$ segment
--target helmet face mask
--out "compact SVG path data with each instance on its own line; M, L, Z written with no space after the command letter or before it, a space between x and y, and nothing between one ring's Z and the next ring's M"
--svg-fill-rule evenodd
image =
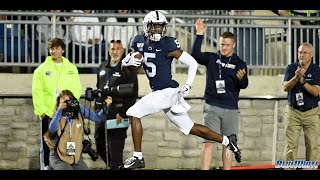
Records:
M152 41L160 41L165 35L168 23L166 17L161 13L157 11L150 11L145 17L143 21L144 31L145 36L149 38Z

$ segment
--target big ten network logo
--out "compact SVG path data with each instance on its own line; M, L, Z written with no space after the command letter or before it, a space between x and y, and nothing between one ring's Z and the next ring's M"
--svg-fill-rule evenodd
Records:
M278 160L276 163L275 168L292 168L297 169L295 168L312 169L317 169L320 163L318 162L320 161L310 161L300 160L290 161L286 161Z

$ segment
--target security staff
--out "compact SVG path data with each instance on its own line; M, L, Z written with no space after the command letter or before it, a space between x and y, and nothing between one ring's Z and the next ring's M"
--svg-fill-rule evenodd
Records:
M116 127L105 125L105 122L100 123L96 123L96 130L95 135L96 145L97 151L106 164L107 168L114 169L119 169L119 167L123 162L123 151L128 127L125 126L124 121L128 121L126 111L135 103L138 96L138 81L136 72L126 72L122 70L121 65L121 61L124 57L124 49L120 40L111 40L109 46L109 59L101 63L98 69L97 74L97 88L103 90L103 89L115 87L121 84L127 84L134 83L134 94L129 97L114 96L112 95L113 102L109 108L106 116L106 120L110 122L112 121L116 121ZM108 147L108 162L106 156L106 144ZM105 141L105 130L107 130L107 141L107 145Z
M296 50L301 43L306 42L313 44L314 48L313 50L314 54L313 59L313 63L315 63L319 65L320 60L319 57L319 33L318 28L307 28L309 29L297 27L296 29L294 26L291 32L291 56L293 61L291 62L296 62L297 58L297 54ZM278 11L280 16L309 17L319 17L320 13L320 11L318 10L280 10ZM310 26L319 25L320 23L319 21L310 20L293 20L292 23L294 25L305 25ZM302 41L299 40L302 38Z
M319 15L319 10L289 10L288 12L289 16L294 16L311 17L318 17ZM296 20L294 24L297 25L315 25L319 24L319 21L309 20L311 21L297 20Z

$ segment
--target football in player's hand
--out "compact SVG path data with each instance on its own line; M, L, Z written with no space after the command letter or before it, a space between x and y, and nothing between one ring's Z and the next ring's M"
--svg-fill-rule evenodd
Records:
M141 61L141 65L139 66L128 66L128 68L130 71L134 71L135 72L139 70L142 66L143 62L143 55L140 53L138 53L133 57L140 60Z
M133 57L138 59L142 61L144 60L142 59L143 57L141 53L138 53Z

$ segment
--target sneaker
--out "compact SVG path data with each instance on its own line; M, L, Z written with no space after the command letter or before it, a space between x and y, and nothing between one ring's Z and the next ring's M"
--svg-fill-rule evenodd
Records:
M125 161L123 167L125 169L131 169L140 168L144 168L145 166L144 158L140 159L138 157L132 156L134 157L131 157L126 160Z
M52 170L54 169L49 166L46 166L42 169L45 170Z
M237 138L235 134L231 134L233 135L227 136L229 140L229 144L225 147L228 149L232 151L234 155L237 162L240 163L241 161L241 153L238 147L237 146Z

